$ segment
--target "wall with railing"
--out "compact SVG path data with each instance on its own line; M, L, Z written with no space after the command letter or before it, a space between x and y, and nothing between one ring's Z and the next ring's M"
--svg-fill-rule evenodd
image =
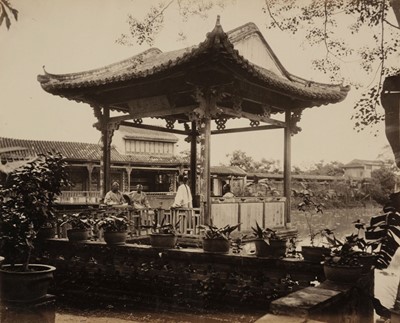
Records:
M200 215L200 208L175 208L177 209L154 208L137 210L130 206L107 206L95 207L83 210L62 210L58 212L59 219L65 214L83 212L95 220L108 215L123 214L129 221L129 228L128 233L130 237L148 235L151 231L150 227L153 222L160 223L169 223L176 227L178 234L198 236L201 235L200 225L204 224ZM238 232L244 232L251 231L257 222L260 226L275 229L280 229L284 228L284 220L285 198L271 198L258 199L250 198L234 199L230 201L223 199L214 199L212 203L212 223L217 227L223 227L227 225L234 225L241 222ZM67 224L57 228L57 234L59 238L66 238L66 231L70 228ZM92 234L95 240L102 239L102 232L94 226Z
M84 298L86 305L97 305L103 302L136 306L140 303L155 306L196 309L214 309L231 311L240 310L255 310L270 314L261 318L258 322L338 322L373 323L373 311L371 297L374 284L373 272L363 275L356 281L345 284L325 281L322 265L293 258L258 257L244 253L215 254L206 252L198 248L161 249L142 244L128 244L120 246L111 246L101 242L72 243L64 239L52 239L42 242L35 250L35 261L55 266L57 269L54 275L55 280L50 293L54 294L60 299L79 302ZM319 285L313 287L311 283Z
M139 210L135 209L130 206L101 206L103 207L81 210L67 210L58 211L57 214L59 221L57 221L57 238L67 238L67 230L71 228L68 223L61 225L61 220L64 214L75 213L81 213L95 221L100 219L108 215L124 215L128 220L128 237L135 237L147 235L152 232L151 227L154 223L170 223L176 228L177 234L199 236L201 231L199 226L202 224L200 218L200 209L196 208L162 209L143 209ZM103 232L94 223L91 235L92 240L103 240Z

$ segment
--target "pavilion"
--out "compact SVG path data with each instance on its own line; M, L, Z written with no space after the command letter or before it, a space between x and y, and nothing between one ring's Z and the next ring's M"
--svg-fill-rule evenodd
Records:
M91 106L98 121L94 126L102 133L103 147L103 192L108 191L110 184L110 147L114 131L121 125L151 129L188 136L191 143L190 177L192 190L196 188L196 164L199 163L200 175L200 187L199 196L202 219L204 223L209 223L211 218L210 173L210 135L270 129L284 129L284 166L285 224L290 223L291 136L300 130L297 125L303 109L339 102L345 99L349 90L348 86L324 84L306 80L291 74L284 68L257 27L252 22L225 33L218 17L215 27L199 45L169 52L163 52L156 48L152 48L130 58L101 68L77 73L58 75L47 73L38 76L38 80L45 91L74 101L87 103ZM227 120L233 118L244 118L250 121L250 127L225 129ZM165 128L143 124L143 119L148 117L164 119L166 123ZM200 141L200 160L196 161L196 144ZM216 130L211 129L212 120L217 124ZM282 116L281 120L272 116Z

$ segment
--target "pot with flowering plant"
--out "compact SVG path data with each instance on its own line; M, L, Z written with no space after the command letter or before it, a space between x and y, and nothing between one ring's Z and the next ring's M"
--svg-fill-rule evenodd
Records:
M308 231L308 235L310 239L310 246L302 246L301 252L305 261L316 262L320 262L324 259L324 255L329 255L330 249L324 246L316 246L316 238L321 235L322 230L315 230L313 222L313 216L319 214L323 214L323 207L324 207L322 203L318 203L312 200L308 190L305 190L301 192L302 199L303 198L302 202L298 204L298 210L303 212Z
M284 257L286 253L287 245L287 239L279 237L276 231L269 228L262 228L256 221L256 227L252 227L254 239L255 248L255 252L256 256L261 257L271 256L276 257Z
M238 228L241 224L231 225L226 225L221 228L215 227L212 222L208 225L201 225L200 228L204 230L202 241L203 250L206 252L219 253L228 253L230 249L230 234Z
M127 218L123 213L113 215L106 215L101 219L97 221L98 228L103 230L104 234L104 239L107 244L112 245L120 245L125 244L127 237L128 226L129 222Z
M89 212L82 212L78 213L64 214L61 222L60 227L67 226L67 237L70 242L83 242L88 240L90 236L91 231L94 221L91 217Z
M57 198L61 193L61 188L69 186L69 177L66 171L66 163L62 155L56 152L49 152L22 166L9 174L4 185L0 187L0 206L1 210L0 227L0 242L1 252L5 259L0 271L0 298L4 301L30 302L38 300L46 295L48 286L52 278L56 267L39 264L31 264L31 255L37 241L36 236L40 229L55 220L54 206Z

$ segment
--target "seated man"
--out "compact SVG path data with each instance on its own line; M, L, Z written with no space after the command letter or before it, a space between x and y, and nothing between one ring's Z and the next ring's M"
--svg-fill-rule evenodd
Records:
M224 193L223 196L225 198L233 198L236 196L231 192L231 188L230 184L225 184L223 188Z
M140 184L139 183L136 187L136 191L132 191L129 195L133 208L138 210L146 208L150 208L150 205L146 195L142 190L143 190L143 186Z
M105 196L104 200L104 204L109 205L120 205L125 203L125 200L122 194L119 190L119 183L117 182L113 182L111 188L111 189Z

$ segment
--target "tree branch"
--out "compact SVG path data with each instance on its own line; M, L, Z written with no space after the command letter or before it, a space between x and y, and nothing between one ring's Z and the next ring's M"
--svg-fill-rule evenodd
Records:
M267 7L268 13L270 17L273 21L276 26L282 31L283 31L283 30L272 14L268 1L269 0L265 0L265 3Z
M386 19L383 19L383 21L392 27L400 30L400 27L395 25L391 23Z

